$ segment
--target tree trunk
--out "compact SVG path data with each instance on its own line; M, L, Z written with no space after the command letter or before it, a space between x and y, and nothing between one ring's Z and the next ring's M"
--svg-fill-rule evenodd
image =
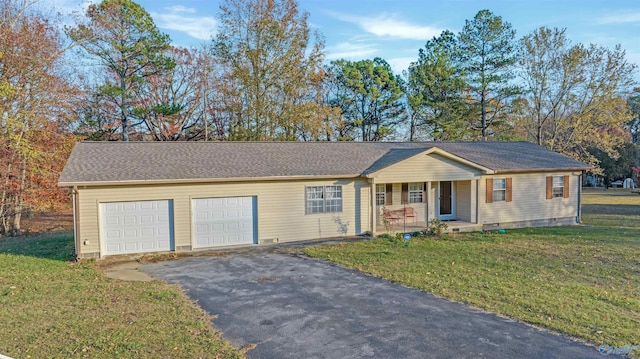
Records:
M12 235L19 235L21 232L21 217L23 209L25 192L26 174L27 163L26 159L23 159L21 164L22 166L20 176L20 185L15 198L14 213L14 217L11 231Z
M122 121L122 140L125 141L129 141L129 137L128 130L129 132L128 120L125 116L121 121Z
M486 100L484 91L483 90L481 97L481 131L482 141L486 141Z
M542 135L542 127L540 124L537 128L537 143L538 145L542 145L541 141Z
M121 73L121 81L120 88L122 92L121 97L120 109L121 113L122 141L129 141L129 125L126 110L126 106L125 102L126 96L126 90L125 75Z
M10 199L9 192L9 185L12 167L11 162L7 166L7 172L3 175L5 175L5 179L4 183L2 187L2 193L0 197L0 233L6 233L10 230L8 222L8 215L9 217L8 208L9 208L8 203Z
M412 113L411 115L410 126L410 134L409 141L412 142L416 140L417 124L417 117L415 113Z

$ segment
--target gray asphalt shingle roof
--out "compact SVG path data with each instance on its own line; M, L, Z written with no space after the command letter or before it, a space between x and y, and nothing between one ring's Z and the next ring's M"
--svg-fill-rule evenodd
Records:
M589 169L588 165L527 142L362 142L81 142L76 144L59 179L59 185L85 184L110 182L179 181L241 179L272 177L311 177L316 176L355 177L369 174L416 155L431 148L436 147L484 167L500 172L566 169Z

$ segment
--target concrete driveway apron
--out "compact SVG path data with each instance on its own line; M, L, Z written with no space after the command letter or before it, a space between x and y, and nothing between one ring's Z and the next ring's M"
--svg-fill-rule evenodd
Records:
M596 348L580 344L563 337L539 330L515 321L472 309L462 304L448 301L423 292L369 276L326 262L291 253L276 253L262 251L214 257L196 257L143 265L142 270L159 279L182 286L190 297L209 313L218 317L212 322L235 347L256 346L248 352L248 358L602 358Z

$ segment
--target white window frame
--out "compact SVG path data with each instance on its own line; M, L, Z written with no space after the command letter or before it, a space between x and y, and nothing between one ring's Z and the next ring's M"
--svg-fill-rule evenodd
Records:
M379 206L384 206L386 203L386 185L384 184L376 184L376 205Z
M324 186L305 186L306 214L324 213Z
M305 196L306 204L305 202L306 214L331 213L337 213L342 212L342 185L329 185L327 186L305 186Z
M422 182L417 182L413 183L409 183L408 186L408 200L409 204L419 203L423 203L424 195L424 183Z
M506 201L506 178L494 178L493 181L493 185L492 200L493 202Z
M564 176L553 176L552 179L552 198L564 198Z

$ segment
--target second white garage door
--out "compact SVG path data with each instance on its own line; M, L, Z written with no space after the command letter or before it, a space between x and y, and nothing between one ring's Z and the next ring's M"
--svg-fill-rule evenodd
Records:
M201 248L256 243L255 238L255 197L224 197L222 198L205 198L192 200L193 220L193 248Z

